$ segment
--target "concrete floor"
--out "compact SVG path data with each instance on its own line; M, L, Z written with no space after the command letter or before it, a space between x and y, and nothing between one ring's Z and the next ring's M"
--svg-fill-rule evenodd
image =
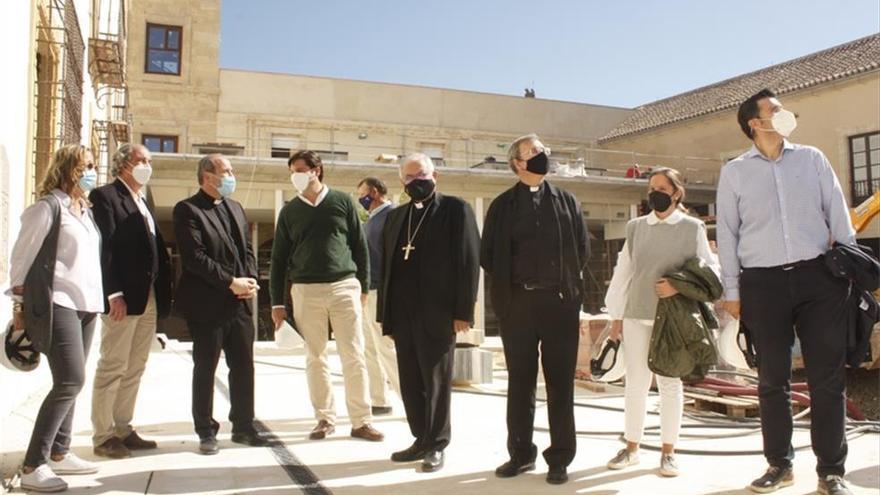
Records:
M623 407L617 390L605 397L580 389L576 414L577 429L591 432L578 438L578 455L569 469L571 482L555 487L544 483L546 466L540 458L535 472L504 480L494 477L494 468L506 460L505 399L492 394L503 394L505 373L498 368L493 386L457 390L453 396L453 436L444 470L429 474L419 472L417 464L395 464L388 459L391 452L408 446L412 442L399 399L394 405L394 415L377 418L375 426L387 435L385 442L373 443L352 439L345 414L342 378L333 376L339 415L336 434L321 442L306 439L315 422L308 397L302 352L277 350L271 344L259 343L256 352L257 415L265 432L281 441L273 448L248 448L229 442L229 422L222 423L220 454L208 457L196 454L197 442L190 420L191 361L186 344L172 342L165 351L153 353L143 380L134 424L143 436L159 441L158 450L115 461L100 459L101 471L93 476L66 476L72 494L328 494L539 494L696 494L711 495L746 494L745 485L766 468L762 455L678 455L682 476L670 479L658 476L659 453L643 450L641 464L622 471L608 471L604 464L622 445L615 434L598 434L622 430L623 414L610 409ZM880 494L880 435L870 434L851 439L847 479L855 494ZM41 392L2 422L4 474L21 461ZM728 451L761 449L759 433L723 439L682 438L679 449ZM91 453L90 383L79 399L75 422L74 452L86 459L97 460ZM777 493L799 495L815 492L814 455L807 449L798 452L795 464L795 485ZM228 415L225 369L221 364L215 400L215 418L222 419ZM538 406L535 441L540 450L549 445L545 408ZM731 430L688 429L685 434L732 434ZM796 432L794 445L809 445L808 432ZM657 416L648 416L647 425L659 424ZM332 365L337 372L340 366L333 350ZM657 443L657 436L646 435L645 442ZM649 408L656 409L656 398L651 398ZM89 359L93 370L97 353ZM499 345L490 339L487 346Z

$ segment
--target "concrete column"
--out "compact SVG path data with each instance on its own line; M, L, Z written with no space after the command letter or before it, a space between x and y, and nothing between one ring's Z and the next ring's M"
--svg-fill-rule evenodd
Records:
M258 234L259 224L253 221L251 231L251 243L254 254L255 262L257 265L257 278L259 279L259 247L258 242L259 238ZM258 296L253 299L252 311L254 330L254 341L258 340L259 336L258 332L259 324L259 309ZM262 288L261 286L261 290L268 290L268 287Z
M485 301L484 272L480 267L477 300L475 311L475 327L485 330ZM484 221L484 197L477 197L475 200L475 215L479 231L482 237Z
M630 214L629 218L632 219L637 218L639 215L639 205L637 204L633 204L635 205L630 205Z
M283 194L283 190L279 189L274 190L274 224L277 228L277 223L279 216L280 212L284 205Z

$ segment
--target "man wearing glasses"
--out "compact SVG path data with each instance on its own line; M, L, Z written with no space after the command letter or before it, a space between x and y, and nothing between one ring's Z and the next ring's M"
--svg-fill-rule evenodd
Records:
M571 194L544 180L549 170L549 151L535 134L517 138L508 149L509 168L519 177L519 182L493 200L486 215L481 248L481 265L488 275L492 304L499 321L508 371L507 418L509 460L495 470L497 476L507 478L535 469L537 448L532 441L535 406L535 395L539 349L546 384L551 444L543 453L549 467L546 482L560 485L568 480L567 467L575 457L576 445L573 404L573 380L576 363L579 332L579 315L584 295L582 271L589 254L588 240L579 201Z
M389 212L383 232L383 272L378 294L377 319L382 323L383 333L395 339L401 391L408 423L415 440L410 447L392 454L391 459L396 462L422 461L422 470L427 473L441 469L444 463L444 450L450 440L450 409L452 373L456 333L468 330L472 324L478 284L479 233L474 214L469 204L457 197L442 195L436 191L436 177L432 160L426 154L416 153L403 159L399 175L411 202Z

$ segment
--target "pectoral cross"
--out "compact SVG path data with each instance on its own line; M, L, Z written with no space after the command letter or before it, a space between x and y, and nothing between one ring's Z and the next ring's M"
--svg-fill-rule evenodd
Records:
M403 247L402 250L405 253L404 258L405 261L408 261L410 254L411 251L415 250L415 247L410 243L409 243Z

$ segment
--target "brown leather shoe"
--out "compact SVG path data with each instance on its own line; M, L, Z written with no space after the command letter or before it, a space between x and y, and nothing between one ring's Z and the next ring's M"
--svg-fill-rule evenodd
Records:
M131 456L130 450L124 445L122 440L116 437L112 437L93 449L93 453L98 456L116 459L127 458Z
M327 436L335 432L335 426L326 420L320 420L316 427L312 431L308 437L312 440L318 440L323 439Z
M365 424L360 427L355 429L352 429L350 433L352 437L364 439L370 441L378 442L384 440L384 435L380 432L375 429L369 424Z
M157 442L150 440L146 440L139 436L136 431L132 431L122 442L129 450L144 450L157 448Z

